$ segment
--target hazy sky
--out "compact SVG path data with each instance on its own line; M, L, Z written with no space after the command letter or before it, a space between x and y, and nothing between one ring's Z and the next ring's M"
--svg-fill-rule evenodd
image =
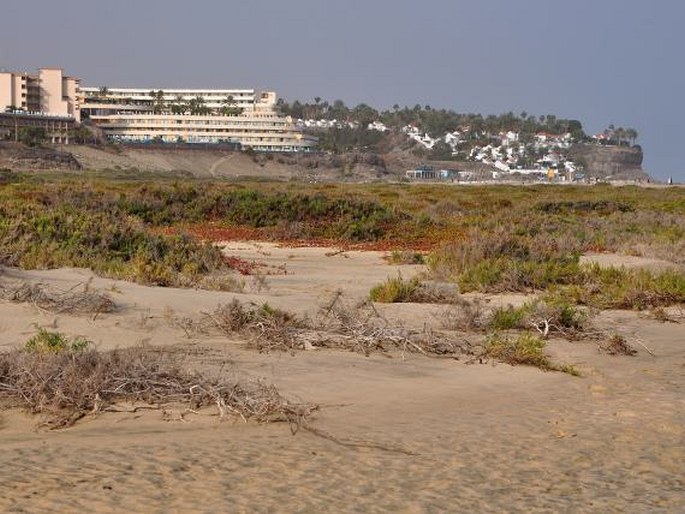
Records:
M0 68L31 71L42 66L59 66L91 86L272 88L288 100L343 99L348 105L365 102L377 108L421 104L454 109L459 112L552 114L580 120L588 133L596 133L610 124L638 129L645 154L644 168L658 178L672 177L685 182L684 126L685 118L685 0L670 0L244 0L238 1L178 0L35 0L6 2L0 9Z

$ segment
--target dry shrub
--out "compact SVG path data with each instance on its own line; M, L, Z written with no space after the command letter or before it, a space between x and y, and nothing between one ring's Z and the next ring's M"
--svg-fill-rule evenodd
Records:
M390 264L397 265L420 265L425 264L425 256L420 252L413 251L407 250L393 250L389 256L388 255L387 260Z
M422 281L411 296L411 301L417 303L453 304L459 304L465 301L460 297L457 286L453 284L428 281Z
M321 309L315 320L299 317L291 313L265 305L246 307L235 299L230 303L218 306L213 312L204 314L199 320L181 319L170 317L172 324L184 330L189 335L214 331L230 336L238 334L248 338L248 345L262 352L279 351L298 351L331 348L357 352L368 356L374 352L386 353L395 351L455 357L472 354L469 341L457 341L429 329L413 330L391 325L374 307L371 302L350 305L343 301L341 293L337 293L329 303Z
M277 341L279 345L285 345L291 347L295 345L294 337L296 330L306 326L306 322L293 314L273 307L266 303L250 308L246 308L235 298L230 304L219 305L215 311L205 315L206 322L213 323L219 330L228 335L237 332L245 333L261 341ZM263 350L267 349L259 347Z
M456 297L452 304L442 310L435 315L443 329L465 331L480 330L485 327L484 312L484 308L482 300L476 298L472 300L468 300L462 297Z
M634 356L638 353L627 341L625 337L619 334L612 334L607 341L599 346L600 351L613 356L619 355Z
M96 314L113 312L116 308L115 302L106 294L96 290L92 290L88 281L81 290L70 289L66 291L62 291L39 284L23 283L16 287L0 286L0 298L9 301L19 303L32 303L42 309L55 313L84 314Z
M174 355L150 348L141 347L102 352L91 350L86 351L32 352L17 350L0 354L0 402L6 407L27 408L30 412L45 415L44 425L50 428L68 427L86 415L117 409L114 405L125 402L143 403L155 407L172 404L186 404L190 410L215 405L221 417L232 415L259 422L285 421L295 425L305 421L310 413L318 407L314 405L293 403L283 398L274 387L258 382L244 384L219 376L210 378L184 368Z
M573 339L582 336L588 336L590 327L588 320L591 313L586 310L582 310L575 306L563 300L554 298L551 296L542 301L535 301L523 307L527 309L526 320L528 325L533 327L545 337L551 334L557 334L569 339Z
M680 323L685 317L682 307L677 311L672 311L672 312L661 306L653 308L649 312L649 316L654 319L663 323Z
M204 289L227 292L233 292L240 293L244 291L245 286L245 282L232 274L226 273L214 274L207 275L198 280L197 284L200 288Z
M371 302L349 304L342 299L342 295L338 292L326 307L321 309L316 321L315 330L311 330L306 336L306 346L313 348L335 348L362 353L367 356L376 351L385 353L396 351L437 356L447 356L456 358L460 355L472 355L471 343L466 340L457 341L426 327L422 330L414 330L393 325L377 311Z

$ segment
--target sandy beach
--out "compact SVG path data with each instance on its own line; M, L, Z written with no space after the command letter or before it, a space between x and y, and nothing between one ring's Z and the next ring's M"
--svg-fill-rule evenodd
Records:
M41 326L88 338L101 350L144 344L163 347L183 355L189 364L210 372L225 366L242 379L262 379L277 386L285 397L321 404L310 423L319 433L301 430L293 434L287 423L266 425L220 420L211 409L189 414L182 406L88 416L69 429L50 431L37 428L39 419L15 410L0 413L0 510L7 512L598 512L679 512L685 510L685 331L682 324L661 322L632 311L604 311L594 322L642 343L634 357L601 354L593 341L549 341L549 353L554 360L575 365L582 377L521 366L474 364L419 355L364 355L329 350L262 354L247 348L244 340L217 335L189 335L169 321L174 317L195 317L235 298L311 315L339 290L349 302L365 298L371 286L399 273L406 278L423 271L421 266L389 266L382 252L342 252L329 248L282 248L268 243L232 242L223 251L256 264L264 281L245 276L244 291L235 293L150 287L96 277L81 268L40 271L4 270L3 283L39 282L62 290L86 285L109 293L118 310L94 317L49 313L31 304L0 302L0 345L4 350L19 346ZM441 307L427 304L391 304L378 307L387 318L412 328L435 324ZM485 299L499 304L522 301L513 295Z

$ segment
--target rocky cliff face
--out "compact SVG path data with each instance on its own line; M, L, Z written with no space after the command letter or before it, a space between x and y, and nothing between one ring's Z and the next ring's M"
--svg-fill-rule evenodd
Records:
M643 154L640 147L610 146L591 144L573 144L568 153L568 157L584 167L586 176L601 179L630 180L641 180L648 179L649 175L642 169Z

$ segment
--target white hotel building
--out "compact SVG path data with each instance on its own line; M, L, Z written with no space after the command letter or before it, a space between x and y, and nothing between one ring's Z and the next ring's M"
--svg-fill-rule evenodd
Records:
M177 143L232 143L259 151L292 152L312 150L316 143L316 139L303 133L290 118L282 116L276 109L277 94L269 91L258 93L253 89L175 89L157 90L128 88L82 87L79 79L65 76L60 68L42 68L37 75L0 71L0 112L6 117L8 126L29 117L50 120L54 117L64 118L64 124L69 127L87 120L101 130L105 137L115 142L132 143L158 142ZM68 141L68 133L59 138L60 142Z
M290 119L279 114L276 109L276 94L272 92L257 93L252 89L211 90L205 89L176 89L156 90L121 88L103 88L81 87L81 114L101 129L108 139L119 142L140 143L150 142L185 143L233 143L259 151L291 152L311 150L316 143L316 139L306 135Z

